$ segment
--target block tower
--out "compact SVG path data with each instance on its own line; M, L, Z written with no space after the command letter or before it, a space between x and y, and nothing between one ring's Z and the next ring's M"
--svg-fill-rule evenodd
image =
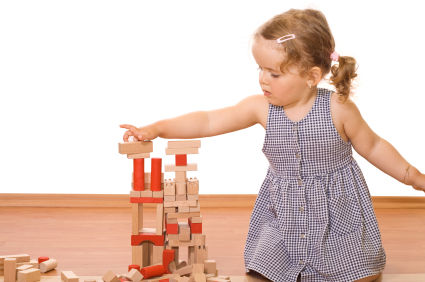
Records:
M188 247L188 264L202 264L207 258L207 248L205 244L206 236L202 234L202 218L200 214L199 195L199 182L197 178L187 178L187 171L197 171L197 165L193 163L187 164L187 154L197 154L200 147L200 140L192 140L190 141L169 141L166 150L166 155L175 155L175 164L165 165L165 172L175 172L175 179L166 179L164 189L164 209L166 229L166 249L170 249L174 250L176 265L179 261L179 249L182 247Z
M200 140L192 140L188 141L169 141L165 154L170 155L175 155L175 164L165 165L165 172L171 172L175 173L175 178L165 180L162 171L162 158L151 158L151 173L145 172L145 159L150 159L150 153L154 151L152 141L140 142L128 142L119 144L119 153L126 154L128 158L133 160L132 188L130 192L130 201L132 209L132 233L131 237L132 255L132 267L140 267L143 275L143 270L156 271L161 264L164 268L156 274L174 272L179 265L179 251L181 247L188 248L188 265L203 264L207 258L207 248L205 243L206 237L202 232L202 218L200 213L199 196L199 182L197 178L187 178L187 171L197 171L197 164L187 164L187 154L197 154L200 147ZM143 204L154 205L156 211L155 228L148 228L144 226L143 215Z

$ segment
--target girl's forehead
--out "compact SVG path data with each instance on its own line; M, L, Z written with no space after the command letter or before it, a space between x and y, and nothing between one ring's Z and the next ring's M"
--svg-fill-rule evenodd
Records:
M285 53L282 47L274 40L267 40L258 36L254 41L252 47L252 52L255 59L258 64L263 67L276 70L280 70L280 66L281 62L285 59Z

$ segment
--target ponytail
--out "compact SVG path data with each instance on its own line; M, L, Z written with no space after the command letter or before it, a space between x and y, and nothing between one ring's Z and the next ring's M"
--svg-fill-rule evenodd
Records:
M356 69L357 71L356 65L356 61L353 57L345 56L339 56L338 60L338 64L333 65L331 68L331 74L330 80L331 84L335 86L337 94L345 101L349 96L351 91L351 87L352 81L357 76Z

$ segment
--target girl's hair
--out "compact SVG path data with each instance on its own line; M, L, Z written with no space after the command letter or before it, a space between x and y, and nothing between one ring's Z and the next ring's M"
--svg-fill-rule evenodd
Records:
M262 37L267 40L275 40L285 35L291 34L295 34L296 38L292 40L288 40L281 44L286 55L284 60L279 67L283 73L290 65L297 66L302 76L306 75L309 69L315 66L319 67L322 72L322 78L331 71L330 83L335 86L337 93L345 100L349 97L350 93L352 79L356 78L356 61L353 57L343 56L339 56L338 64L331 66L332 62L330 55L334 52L335 42L326 19L322 12L311 9L300 10L296 9L291 9L284 13L275 16L258 28L253 37Z

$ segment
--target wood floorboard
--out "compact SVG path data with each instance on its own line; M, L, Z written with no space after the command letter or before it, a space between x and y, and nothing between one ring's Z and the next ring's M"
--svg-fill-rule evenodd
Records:
M27 253L33 258L41 256L48 256L57 259L59 263L58 270L49 274L58 276L61 270L71 270L80 275L103 275L108 269L118 273L124 273L131 262L130 234L131 230L131 212L129 208L42 208L20 207L0 207L0 255ZM387 255L387 263L383 274L400 274L425 273L425 209L376 209L376 213L382 237L383 244ZM207 242L209 258L215 259L220 273L228 275L244 275L243 251L251 212L251 208L202 208L203 222L203 233L207 235ZM154 226L154 209L145 209L145 220L147 226Z

